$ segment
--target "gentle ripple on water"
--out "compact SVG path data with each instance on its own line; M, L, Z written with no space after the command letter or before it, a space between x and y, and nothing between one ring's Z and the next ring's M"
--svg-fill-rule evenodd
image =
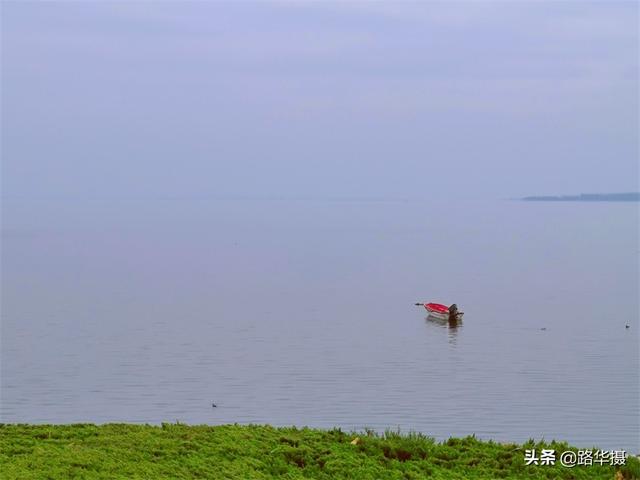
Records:
M416 203L335 204L274 202L270 208L249 202L216 202L200 206L164 205L165 214L138 227L135 205L114 224L91 223L91 217L55 220L61 224L42 225L41 234L3 238L2 383L0 412L3 422L106 422L269 423L277 425L415 430L440 439L471 434L503 441L523 441L531 437L558 438L580 445L638 451L638 260L636 207L628 205L533 205L510 202L488 205L433 206ZM457 301L467 313L458 328L426 319L415 300ZM414 220L418 218L440 218L437 230ZM33 232L40 225L36 224L21 227Z

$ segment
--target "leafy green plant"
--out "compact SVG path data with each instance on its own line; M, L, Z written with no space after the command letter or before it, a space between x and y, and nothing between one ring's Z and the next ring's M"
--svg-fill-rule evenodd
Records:
M625 466L596 465L567 468L560 465L526 466L524 460L524 450L549 448L557 451L576 450L565 443L529 441L522 445L482 441L472 436L439 442L422 434L388 431L380 435L371 430L347 433L339 429L279 428L258 425L192 426L164 422L161 426L117 424L97 425L24 425L0 424L0 479L235 479L410 479L608 479L640 479L640 463L636 457L629 457Z

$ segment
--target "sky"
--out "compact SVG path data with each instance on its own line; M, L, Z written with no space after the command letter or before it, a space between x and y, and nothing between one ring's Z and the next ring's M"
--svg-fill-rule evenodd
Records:
M506 198L537 194L638 191L638 2L605 1L465 2L256 2L2 2L2 193L8 197L89 197L226 196L342 198L427 198L433 194L475 198Z

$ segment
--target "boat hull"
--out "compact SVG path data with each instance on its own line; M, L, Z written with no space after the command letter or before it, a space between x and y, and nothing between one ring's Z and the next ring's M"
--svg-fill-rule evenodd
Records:
M448 307L445 305L434 303L428 303L424 305L425 309L429 312L429 318L440 320L450 320L450 313ZM457 312L454 320L459 320L462 318L463 312Z
M444 321L448 321L450 320L448 312L447 314L436 312L429 312L428 319L439 320ZM464 313L460 312L458 312L455 317L455 321L459 321L461 320Z
M433 319L442 320L447 320L449 319L449 315L448 313L444 313L433 311L429 311L428 317Z

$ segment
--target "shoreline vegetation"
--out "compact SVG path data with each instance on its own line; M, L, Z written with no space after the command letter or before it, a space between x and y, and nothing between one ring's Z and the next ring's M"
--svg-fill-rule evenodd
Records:
M525 449L554 449L557 454L568 450L579 451L563 442L538 442L531 440L521 445L479 440L473 436L438 442L421 434L392 432L378 435L371 431L346 433L339 429L327 430L287 427L277 428L266 425L252 425L194 426L166 423L159 426L128 424L90 424L54 425L0 424L0 479L273 479L278 478L301 479L500 479L598 479L619 480L640 478L640 461L630 451L625 466L603 465L564 467L557 460L555 465L525 465Z
M570 195L558 196L532 196L524 197L520 200L527 201L549 201L556 202L569 201L573 202L577 201L582 202L640 202L640 192L627 192L625 193L591 194Z

